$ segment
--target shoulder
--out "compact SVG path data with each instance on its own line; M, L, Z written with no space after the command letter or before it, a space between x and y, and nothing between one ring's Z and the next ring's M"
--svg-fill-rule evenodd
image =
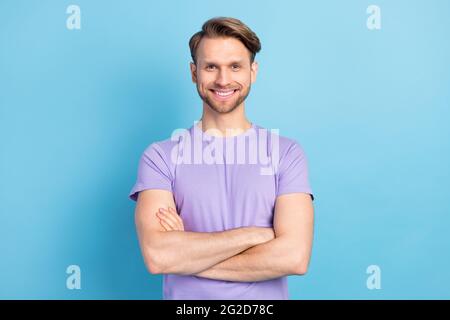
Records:
M158 155L164 159L169 158L173 149L180 143L182 135L178 134L181 132L187 131L187 129L178 129L173 132L171 136L165 139L152 142L144 149L144 154L149 156L152 155Z
M270 141L271 149L277 148L279 153L280 161L288 155L294 154L299 155L303 155L304 151L302 146L298 140L284 135L280 134L279 129L268 129L261 126L257 125L258 132L265 131L267 136Z

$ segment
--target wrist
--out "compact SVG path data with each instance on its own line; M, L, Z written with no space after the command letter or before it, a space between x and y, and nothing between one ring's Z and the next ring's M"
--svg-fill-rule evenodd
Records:
M252 246L264 243L273 239L274 239L274 233L272 228L262 227L254 227L253 234L253 241Z

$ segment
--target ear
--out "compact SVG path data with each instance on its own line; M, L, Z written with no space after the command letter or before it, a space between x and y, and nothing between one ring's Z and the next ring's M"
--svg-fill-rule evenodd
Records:
M197 83L197 74L196 69L197 69L195 64L192 62L190 63L190 67L192 82Z
M251 83L254 83L256 80L256 78L258 70L258 62L254 61L251 65Z

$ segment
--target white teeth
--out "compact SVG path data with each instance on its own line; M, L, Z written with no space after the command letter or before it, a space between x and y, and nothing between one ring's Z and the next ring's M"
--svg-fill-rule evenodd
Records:
M226 92L220 91L215 91L216 94L223 97L228 96L234 93L234 90L230 90L232 91L224 91Z

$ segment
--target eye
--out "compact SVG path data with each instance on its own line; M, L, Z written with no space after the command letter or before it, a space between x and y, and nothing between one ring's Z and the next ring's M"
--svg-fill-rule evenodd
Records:
M234 64L233 66L232 64L232 69L235 70L239 70L240 69L240 65L236 64Z
M216 69L216 66L214 65L207 65L206 68L206 70L211 71Z

